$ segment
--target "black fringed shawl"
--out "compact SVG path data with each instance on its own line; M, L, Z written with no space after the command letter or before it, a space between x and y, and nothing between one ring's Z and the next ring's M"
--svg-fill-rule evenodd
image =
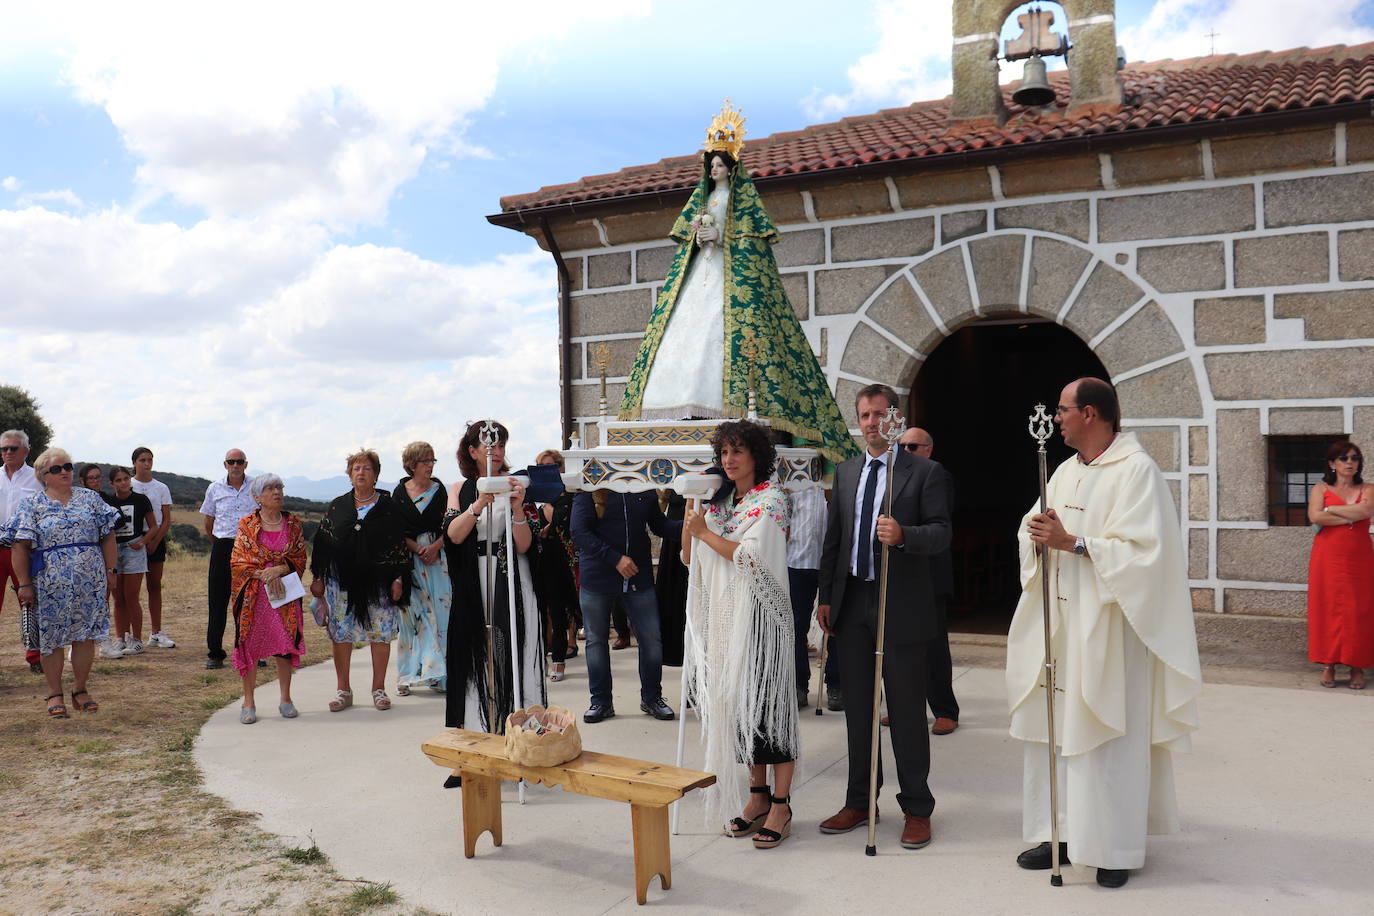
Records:
M457 545L447 540L448 523L460 513L468 510L477 497L475 480L469 478L460 489L458 510L448 510L444 518L445 536L455 558L450 567L453 583L453 598L448 630L447 664L449 673L445 721L447 727L482 730L484 722L464 722L468 688L474 688L484 719L488 696L486 679L487 639L485 628L485 606L478 565L487 561L478 548L486 522L481 520L465 540ZM507 574L507 550L503 539L498 550L495 568L494 620L496 700L496 719L489 731L504 729L505 717L515 709L509 637L510 622ZM541 633L525 633L522 577L518 561L515 566L516 576L517 642L522 660L527 652L543 653ZM523 517L530 523L532 536L537 536L542 521L531 504L525 503ZM541 677L537 690L542 695L545 688Z
M437 484L439 489L429 501L422 513L416 506L414 501L407 491L406 484L411 478L408 476L403 478L393 491L396 511L401 515L404 537L414 540L418 540L419 535L426 533L442 536L443 522L445 512L447 488L439 478L432 478L432 483Z
M390 602L390 583L400 578L403 590L399 605L408 605L410 586L410 557L404 543L405 526L395 501L385 491L377 491L377 504L359 521L352 490L333 500L314 537L310 571L315 577L334 579L347 594L349 614L364 627L371 627L369 605Z

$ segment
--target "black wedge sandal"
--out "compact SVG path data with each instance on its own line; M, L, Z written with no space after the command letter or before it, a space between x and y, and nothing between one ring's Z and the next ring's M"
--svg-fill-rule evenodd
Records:
M758 849L771 849L781 844L790 834L790 827L792 820L792 812L790 806L790 796L780 797L770 795L770 800L774 805L783 804L787 805L789 809L788 817L780 832L761 827L757 830L753 838L753 846Z
M742 816L733 818L724 828L724 835L736 838L748 836L757 832L759 828L766 819L769 812L767 811L750 820ZM752 786L748 789L751 794L762 794L771 797L771 788L765 784L764 786Z

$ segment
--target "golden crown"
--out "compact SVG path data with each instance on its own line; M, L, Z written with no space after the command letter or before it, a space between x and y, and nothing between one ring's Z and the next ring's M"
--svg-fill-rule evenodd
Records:
M745 133L744 125L745 119L738 109L733 108L727 98L720 113L716 115L707 129L704 150L712 152L721 151L727 152L738 162L743 148Z

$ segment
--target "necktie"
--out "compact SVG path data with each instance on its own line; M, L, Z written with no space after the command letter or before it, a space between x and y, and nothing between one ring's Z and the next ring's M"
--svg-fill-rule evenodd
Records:
M857 558L857 577L863 579L872 578L872 570L874 550L872 543L873 514L878 477L883 468L883 461L875 458L870 463L862 501L860 530L855 534L856 538L865 537L868 542L866 546L860 545Z

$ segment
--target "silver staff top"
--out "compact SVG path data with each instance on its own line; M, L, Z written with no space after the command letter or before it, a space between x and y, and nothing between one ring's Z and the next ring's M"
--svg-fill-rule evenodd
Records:
M1041 403L1036 405L1035 412L1030 416L1028 428L1030 434L1043 449L1045 443L1053 433L1053 416L1047 413L1045 404Z
M491 448L499 443L500 436L495 420L485 420L479 432L478 438L480 443L487 448Z
M887 410L885 417L880 422L879 428L887 442L889 450L896 444L905 430L905 419L896 406L890 406Z

